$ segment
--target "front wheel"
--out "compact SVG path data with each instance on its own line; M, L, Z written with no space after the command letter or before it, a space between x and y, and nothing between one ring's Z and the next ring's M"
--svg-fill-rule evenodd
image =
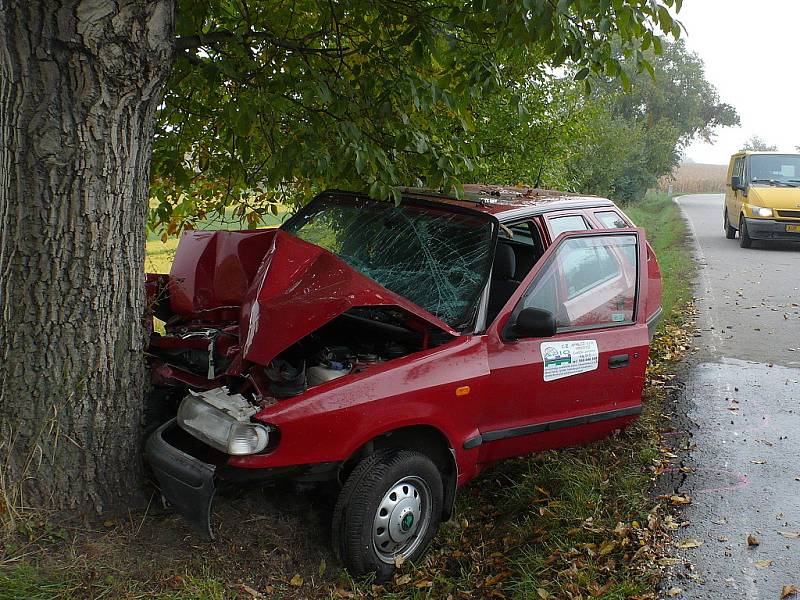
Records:
M725 209L724 214L724 222L725 234L727 239L734 239L736 235L736 229L732 227L730 223L727 209Z
M415 451L390 449L379 451L362 460L351 473L342 489L334 511L332 535L334 550L353 576L375 573L378 581L385 581L393 575L398 557L412 561L421 557L438 529L442 513L443 489L441 476L435 464L425 455Z
M752 244L752 238L750 238L747 228L745 217L741 215L739 225L740 247L745 248L751 248Z

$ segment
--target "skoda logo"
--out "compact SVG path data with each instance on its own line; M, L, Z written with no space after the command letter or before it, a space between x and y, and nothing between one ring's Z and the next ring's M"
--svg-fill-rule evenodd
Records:
M405 532L410 530L414 522L414 517L412 513L407 513L403 518L400 524L401 529Z

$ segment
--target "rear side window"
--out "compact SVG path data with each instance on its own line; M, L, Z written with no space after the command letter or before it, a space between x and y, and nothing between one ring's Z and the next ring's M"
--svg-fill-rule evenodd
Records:
M603 211L593 213L604 229L626 228L629 227L628 223L615 211Z
M582 231L590 229L588 225L582 216L578 215L568 215L548 218L548 223L551 230L553 239L557 238L560 234L571 231Z

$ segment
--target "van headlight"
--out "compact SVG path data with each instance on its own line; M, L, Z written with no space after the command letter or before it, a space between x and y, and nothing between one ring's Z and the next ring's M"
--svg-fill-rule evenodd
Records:
M754 215L760 217L773 217L773 210L770 208L761 207L755 206L751 206L751 210Z
M199 398L192 396L188 396L183 399L178 409L177 422L180 427L189 433L217 450L233 455L246 455L258 453L267 447L269 440L269 429L263 425L237 420Z

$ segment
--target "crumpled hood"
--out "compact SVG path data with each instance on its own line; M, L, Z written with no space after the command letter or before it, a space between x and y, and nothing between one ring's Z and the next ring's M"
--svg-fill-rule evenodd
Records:
M459 334L437 317L409 300L392 292L353 269L332 253L278 229L247 231L187 232L181 240L170 275L170 301L174 312L196 322L224 314L233 309L238 313L243 359L265 365L287 348L351 308L363 306L395 306L407 312L420 329L432 327L454 336Z
M240 324L244 359L265 365L287 348L353 307L370 306L397 306L415 317L422 323L455 336L459 334L438 318L419 306L385 288L373 280L354 270L334 254L282 231L275 230L273 241L249 290L242 308Z

